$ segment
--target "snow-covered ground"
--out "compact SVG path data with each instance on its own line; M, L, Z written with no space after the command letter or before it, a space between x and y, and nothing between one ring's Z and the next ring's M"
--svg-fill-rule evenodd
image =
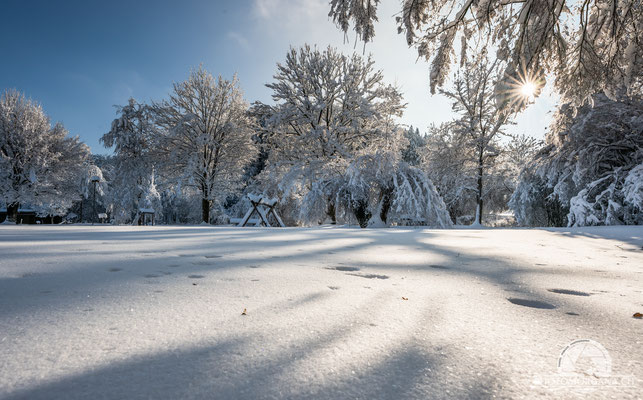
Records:
M0 398L59 399L134 398L393 398L518 398L523 397L640 398L643 387L643 321L631 316L643 310L643 227L606 227L575 229L514 229L458 230L315 228L258 229L205 227L1 226L0 231ZM554 385L560 351L575 339L591 339L603 344L611 357L612 386L602 379L594 390Z

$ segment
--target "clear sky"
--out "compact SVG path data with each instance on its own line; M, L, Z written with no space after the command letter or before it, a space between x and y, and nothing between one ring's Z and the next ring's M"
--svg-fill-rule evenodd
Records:
M108 153L97 141L109 128L115 115L114 104L125 104L129 96L141 101L159 100L169 93L173 82L185 80L190 70L202 63L211 73L229 78L237 72L247 101L271 102L270 91L264 85L270 82L277 62L283 61L289 46L300 46L306 43L320 47L332 45L347 53L364 51L362 42L355 45L354 33L345 36L328 18L328 0L185 0L181 1L159 0L100 1L96 0L2 0L0 19L0 91L14 87L40 103L53 121L61 121L73 135L79 135L95 153ZM429 125L453 119L450 103L443 96L430 96L427 62L416 60L416 51L407 47L403 35L397 34L394 18L400 2L384 1L380 8L375 41L366 46L366 52L371 53L388 82L395 83L403 90L408 107L402 122L419 127L423 133ZM541 138L550 120L550 111L555 103L554 97L546 94L519 116L511 131Z

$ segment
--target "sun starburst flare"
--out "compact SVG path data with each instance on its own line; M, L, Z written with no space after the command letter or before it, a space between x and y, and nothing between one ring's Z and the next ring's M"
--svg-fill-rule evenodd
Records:
M527 98L533 98L537 90L536 84L534 82L529 81L525 82L524 82L522 86L520 87L520 91L521 95Z
M545 80L541 73L532 71L527 71L523 70L515 75L507 75L502 85L503 90L500 94L503 101L512 109L519 110L534 102L539 95L545 84Z

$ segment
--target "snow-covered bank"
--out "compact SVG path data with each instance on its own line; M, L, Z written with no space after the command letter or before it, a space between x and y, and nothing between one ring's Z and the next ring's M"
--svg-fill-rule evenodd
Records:
M572 388L546 386L548 377L556 376L559 353L572 340L590 338L602 344L610 353L613 376L630 377L631 386L605 387L579 394L579 398L639 397L643 386L643 321L631 318L634 312L643 312L643 227L605 227L574 229L519 229L449 230L321 228L249 229L208 227L0 226L0 233L0 398L424 398L574 396Z

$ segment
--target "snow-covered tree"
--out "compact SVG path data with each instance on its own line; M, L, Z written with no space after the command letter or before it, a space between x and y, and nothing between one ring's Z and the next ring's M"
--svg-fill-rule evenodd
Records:
M471 152L467 153L475 158L475 180L476 206L474 224L481 224L483 205L490 191L485 189L485 182L489 167L495 163L495 159L500 155L499 137L505 134L504 129L510 121L510 116L504 108L499 107L494 98L494 85L498 78L496 71L496 62L491 63L484 52L466 61L454 78L453 87L449 90L441 90L441 93L453 101L453 110L460 116L452 124L453 133L459 137L455 140Z
M83 222L86 210L85 203L89 203L87 200L91 201L90 207L93 207L94 199L98 205L105 206L104 202L108 189L108 185L106 180L100 167L97 166L92 159L88 159L83 168L83 175L81 176L80 189L81 197L78 206L78 210L80 222ZM92 215L90 219L92 222L97 215ZM96 184L92 183L95 179L99 180ZM98 211L90 209L94 214Z
M588 105L575 109L568 105L562 107L557 113L547 138L547 144L523 170L519 185L512 198L511 205L519 222L526 225L566 225L573 226L615 224L643 224L643 213L641 172L643 163L643 101L639 98L625 98L619 101L614 101L601 94L593 97L594 106Z
M357 154L347 169L343 185L340 190L337 203L347 209L352 209L361 226L384 226L393 223L400 225L427 225L446 228L452 224L445 204L425 172L418 168L410 165L402 159L400 149L408 145L404 131L391 124L391 128L387 135L382 135Z
M97 186L97 192L100 188L100 195L97 200L107 214L112 218L114 211L115 198L114 197L115 194L111 184L114 180L113 178L116 174L116 157L113 155L105 155L93 154L91 163L99 169L102 176L101 182Z
M153 115L149 106L139 103L130 97L127 105L117 108L118 117L112 123L110 131L102 136L100 140L103 145L109 148L114 147L114 168L111 180L111 196L113 203L114 220L118 223L137 223L140 203L145 191L152 179L154 167L154 154L156 136Z
M161 196L157 189L154 173L153 172L151 178L143 188L142 195L140 199L139 204L140 209L154 210L155 214L159 215L162 214L162 207Z
M202 222L201 201L201 196L196 188L181 185L180 182L176 184L171 184L167 181L162 185L163 189L159 192L160 198L160 207L163 212L163 219L165 223L170 224L180 223L182 224L193 223L191 224Z
M472 213L476 208L477 178L477 161L475 149L471 147L469 139L455 131L452 122L431 127L426 138L427 144L423 152L423 161L422 166L442 197L453 221L461 224L470 223L473 219ZM541 143L535 139L525 135L517 135L504 138L495 145L499 155L490 160L485 169L484 180L484 201L487 212L495 213L504 211L509 209L508 203L518 183L518 178L522 169L532 158Z
M419 129L411 126L406 130L404 135L408 142L408 145L402 149L402 159L408 164L416 167L420 165L422 160L422 153L426 144L425 137L420 133Z
M577 105L594 93L605 91L612 98L624 91L630 94L641 93L643 81L643 0L407 0L403 0L400 14L396 18L399 26L398 32L406 35L406 45L417 47L418 55L431 63L431 90L444 85L454 62L456 50L460 50L460 62L466 57L466 50L470 42L482 37L490 39L499 59L507 61L503 82L498 87L498 94L504 94L511 86L549 74L555 76L557 88L565 101L572 101ZM330 0L330 16L345 33L352 25L359 38L367 42L374 39L379 0Z
M485 206L487 210L497 213L510 210L509 203L512 196L519 182L520 173L524 167L533 157L542 146L542 142L530 136L524 135L513 135L504 138L499 144L499 155L490 166L487 176L486 189L486 199Z
M397 89L384 83L382 73L373 69L373 60L358 55L346 56L329 47L323 51L307 46L300 49L291 49L287 55L285 64L279 64L274 83L267 85L273 92L274 106L258 104L254 109L261 109L266 116L264 129L269 154L263 179L268 182L264 187L276 187L285 203L292 205L295 222L318 223L328 218L332 221L357 222L362 226L409 222L445 226L450 224L443 203L425 174L402 160L402 150L409 146L409 142L394 120L404 112L401 95Z
M211 221L210 211L214 204L220 209L228 196L239 188L245 167L255 159L257 150L253 142L254 122L250 115L236 76L230 81L221 77L215 78L202 67L191 72L187 81L173 84L173 91L168 99L154 105L157 123L162 129L159 151L163 161L162 166L164 174L177 177L186 186L190 186L199 190L201 194L202 221L207 223Z
M41 107L17 91L11 90L4 92L0 99L0 200L6 204L9 217L14 220L20 206L31 207L41 216L64 214L80 195L78 183L83 171L83 166L90 155L89 148L76 137L69 137L66 129L59 122L52 127L49 119Z
M335 201L338 185L338 179L342 177L356 153L382 132L383 121L390 116L401 115L403 108L400 91L383 83L382 71L374 71L372 59L364 59L358 55L346 56L330 47L322 51L307 45L300 49L290 48L284 64L279 64L274 83L266 85L273 91L274 106L263 106L269 116L266 120L266 140L270 150L267 173L285 197L292 196L309 201L313 198L318 200L316 204L328 211L329 217L335 221ZM307 212L302 217L306 219L314 214ZM322 196L306 196L312 191ZM312 203L301 208L310 211Z
M422 166L442 197L453 221L460 223L460 218L470 214L475 208L475 194L476 190L475 179L476 174L473 150L467 146L468 139L454 132L452 123L430 126L426 139L427 143L422 155Z

